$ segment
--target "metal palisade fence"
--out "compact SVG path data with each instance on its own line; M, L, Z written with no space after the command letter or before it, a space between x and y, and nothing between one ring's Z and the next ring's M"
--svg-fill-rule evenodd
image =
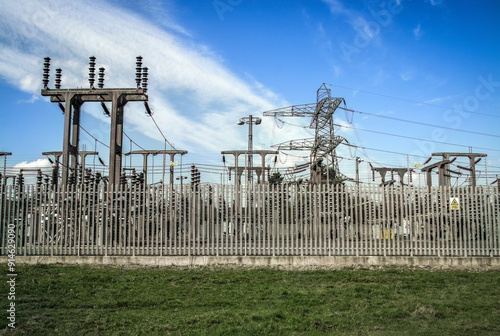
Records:
M24 186L22 192L17 186L0 186L0 256L9 254L7 246L14 244L17 256L68 255L139 255L168 256L177 255L302 256L323 255L392 256L500 256L500 199L498 189L485 187L469 188L421 188L409 186L337 185L256 185L248 188L225 185L177 186L135 186L124 185L114 188L105 185L51 186Z

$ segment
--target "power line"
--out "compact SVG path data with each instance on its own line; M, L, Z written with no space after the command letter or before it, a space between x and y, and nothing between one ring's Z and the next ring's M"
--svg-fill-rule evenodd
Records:
M126 132L123 131L123 133L130 141L131 142L141 149L144 150L146 150L138 144L129 137Z
M156 121L153 116L153 113L149 107L149 105L145 101L146 114L151 117L156 127L164 139L172 148L172 149L176 150L176 149L168 140L158 125Z
M434 127L454 131L474 134L493 137L500 138L500 135L496 135L492 134L459 129L448 127L420 122L403 119L392 117L375 114L361 111L345 108L339 106L339 108L349 111L361 114L377 117L389 119L398 121L426 126Z
M328 84L331 86L350 90L366 93L378 96L394 99L409 102L436 107L448 109L452 109L449 107L423 102L415 101L410 99L402 98L386 95L358 89L350 88L332 84ZM453 108L453 110L458 111L460 111L472 114L482 115L486 116L499 118L500 116L500 115L496 115L485 113L469 111L465 111L467 110Z
M79 125L81 129L85 132L96 141L103 145L109 149L110 147L110 146L104 143L95 137L83 127L84 126Z
M446 142L431 140L414 137L400 135L389 133L371 130L359 128L351 126L347 126L336 124L333 125L346 128L356 129L360 131L370 132L373 133L391 136L410 139L415 140L419 140L432 142L442 144L451 145L461 147L471 147L467 145L456 144L447 142ZM496 149L487 148L479 147L474 146L474 148L485 150L500 152L500 150Z

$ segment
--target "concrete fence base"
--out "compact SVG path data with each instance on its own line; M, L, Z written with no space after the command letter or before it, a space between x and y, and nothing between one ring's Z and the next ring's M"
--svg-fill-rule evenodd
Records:
M180 256L54 256L16 256L15 261L16 265L54 264L130 267L146 266L151 267L215 267L238 268L268 268L291 269L327 269L360 268L393 267L435 269L468 269L481 270L500 269L500 257L430 257L420 256L416 257L402 256L303 256ZM7 257L1 256L0 263L5 264L9 261Z

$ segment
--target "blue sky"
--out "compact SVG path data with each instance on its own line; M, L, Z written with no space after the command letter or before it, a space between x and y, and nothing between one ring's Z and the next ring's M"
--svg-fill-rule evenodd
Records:
M236 0L158 1L2 1L0 18L0 150L14 153L6 160L9 173L23 167L42 167L48 171L51 164L40 153L62 149L63 117L58 107L41 96L43 56L52 58L51 88L56 67L63 68L62 88L87 87L88 56L97 56L97 67L106 67L106 87L135 87L135 56L142 55L144 65L149 67L149 96L155 119L171 144L190 153L182 157L183 168L194 162L202 167L202 181L221 181L220 167L222 150L246 149L247 128L235 125L240 117L251 115L262 117L262 112L284 106L315 102L316 91L323 82L330 86L333 97L343 97L353 113L338 110L335 115L336 131L356 147L339 146L341 171L354 178L354 156L364 160L360 167L362 182L372 183L368 162L374 166L401 167L422 163L434 152L485 152L488 158L478 163L479 183L484 184L486 167L490 183L500 171L500 2L483 0L478 2L441 0L342 1L338 0L292 1ZM263 117L263 124L254 127L254 149L266 149L282 141L312 137L307 118L287 118L284 124L269 117ZM141 148L164 149L165 142L141 104L131 102L125 108L125 131ZM101 142L109 143L109 121L98 104L83 105L82 126ZM307 161L308 152L286 152L279 155L278 167L287 167ZM80 144L88 150L96 149L107 165L108 149L82 131ZM161 178L161 157L155 157L155 168L155 181ZM140 149L125 138L124 151ZM463 176L452 180L455 185L467 184ZM458 159L454 164L467 166L467 159ZM142 158L137 157L130 164L140 166Z

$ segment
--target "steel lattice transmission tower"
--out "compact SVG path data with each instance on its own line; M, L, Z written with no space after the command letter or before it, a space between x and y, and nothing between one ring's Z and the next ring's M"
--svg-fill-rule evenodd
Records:
M333 183L340 183L346 180L352 180L340 172L336 152L336 147L343 141L348 142L345 138L335 135L333 115L342 102L345 106L344 98L331 97L331 90L323 83L317 91L317 98L316 103L290 106L264 112L263 116L286 117L311 117L309 128L316 130L314 139L301 139L288 141L271 146L280 150L310 150L310 167L311 181L314 183L320 183L326 179Z

